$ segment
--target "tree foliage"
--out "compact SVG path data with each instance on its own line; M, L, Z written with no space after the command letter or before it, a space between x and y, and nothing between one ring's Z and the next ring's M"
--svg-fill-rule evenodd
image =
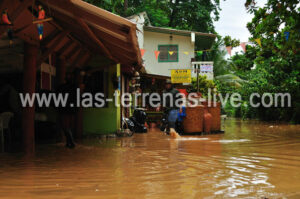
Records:
M273 95L276 93L290 93L292 101L291 107L287 107L287 102L284 108L276 107L267 108L263 107L254 108L249 106L240 108L240 114L244 117L257 117L264 120L280 120L300 122L300 78L300 52L300 8L298 0L269 0L264 7L260 8L256 7L255 1L247 0L245 4L249 12L254 13L254 18L247 25L252 36L250 40L254 41L259 38L262 44L261 48L256 42L254 46L247 46L247 53L240 55L236 55L232 57L232 61L234 68L236 74L244 75L248 80L238 91L242 93L245 103L249 103L249 98L252 93L258 93L262 95L264 93L270 93ZM290 36L287 38L287 33Z
M236 39L233 39L229 36L225 36L224 39L225 46L227 46L236 47L240 45L240 40Z
M85 1L105 9L114 13L125 17L136 14L141 12L146 11L151 21L154 26L165 27L171 27L177 29L181 29L198 31L203 32L215 32L213 22L219 19L220 4L219 0L188 0L190 1L182 0L85 0Z
M203 96L207 96L208 92L208 89L211 89L212 93L214 91L215 85L214 81L210 80L208 80L206 76L199 75L198 81L199 87L199 91ZM192 78L192 87L188 89L188 92L197 92L197 78L195 77L196 78Z

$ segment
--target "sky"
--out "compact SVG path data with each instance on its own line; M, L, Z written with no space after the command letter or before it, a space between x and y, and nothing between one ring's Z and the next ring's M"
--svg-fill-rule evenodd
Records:
M250 34L246 26L248 22L250 22L253 17L254 16L248 13L247 13L244 5L246 1L247 0L221 0L220 2L220 6L222 10L220 12L220 17L219 21L215 22L215 26L216 30L221 36L225 36L229 35L233 38L239 39L242 42L247 42L249 37L250 37ZM266 0L256 0L257 4L256 5L261 7L268 1ZM241 47L237 47L232 50L232 55L236 52L242 51Z

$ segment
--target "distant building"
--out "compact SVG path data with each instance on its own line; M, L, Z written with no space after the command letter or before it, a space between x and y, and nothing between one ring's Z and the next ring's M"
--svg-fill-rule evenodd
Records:
M194 69L199 66L199 62L195 62L195 47L197 43L198 49L196 50L205 50L210 49L215 39L216 35L212 34L182 30L171 29L151 26L151 24L146 12L143 12L136 15L129 17L129 19L137 24L138 31L137 34L140 49L144 49L145 51L143 58L145 66L145 72L147 76L156 77L167 78L171 76L171 69L192 69L192 76L197 76ZM208 79L213 79L213 68L209 71L201 71L200 75L206 75ZM159 55L156 59L155 51L160 51ZM212 62L210 65L213 66Z

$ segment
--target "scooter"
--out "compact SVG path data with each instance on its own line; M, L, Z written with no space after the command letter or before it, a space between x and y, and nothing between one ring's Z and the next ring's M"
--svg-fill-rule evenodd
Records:
M147 119L147 115L145 111L145 109L140 108L136 108L134 111L133 116L128 119L131 120L133 122L134 126L133 131L136 133L147 133L147 129L145 125L146 119Z
M145 123L147 116L146 111L145 113L144 109L136 108L138 109L135 109L132 117L128 118L123 118L122 123L122 129L120 129L117 133L118 136L121 137L129 137L133 135L135 133L147 133L147 128L145 127Z

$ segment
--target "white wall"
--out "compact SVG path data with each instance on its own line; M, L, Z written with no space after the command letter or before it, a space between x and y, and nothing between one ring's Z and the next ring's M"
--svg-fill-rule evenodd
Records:
M191 69L191 58L194 58L194 45L191 41L191 37L187 36L171 35L174 37L170 41L170 34L152 32L148 31L144 31L144 42L142 48L146 50L143 58L145 61L145 68L148 74L153 74L157 75L170 76L171 74L170 69ZM179 55L179 62L158 62L153 51L158 50L158 45L169 45L167 44L178 45ZM188 55L184 54L185 50L190 53Z
M140 49L142 49L144 44L144 33L143 26L144 28L146 14L144 12L142 13L141 13L137 15L132 16L128 19L131 21L135 23L136 23L137 27L137 30L138 28L136 35L137 33L138 42Z

